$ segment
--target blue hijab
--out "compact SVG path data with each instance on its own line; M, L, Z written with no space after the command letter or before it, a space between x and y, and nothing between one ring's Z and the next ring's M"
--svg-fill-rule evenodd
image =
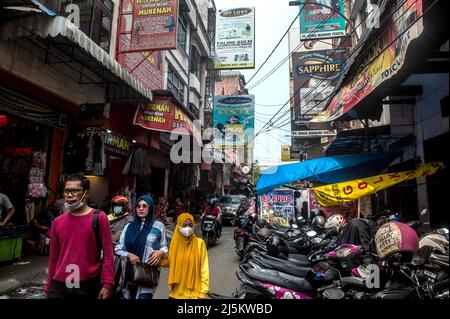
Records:
M154 222L153 212L155 204L151 196L147 195L143 195L137 200L136 205L141 201L145 201L149 207L148 215L146 216L144 224L142 230L141 227L142 218L138 217L136 213L135 218L128 227L127 231L125 235L125 247L127 251L134 254L139 257L142 262L146 262L143 260L147 237L150 232Z
M153 226L154 221L153 212L155 204L151 196L147 195L143 195L137 200L136 205L142 200L146 202L149 207L149 211L142 228L141 227L142 218L138 217L135 209L135 217L128 227L125 236L125 247L127 252L132 253L139 257L141 262L147 262L143 261L147 238ZM131 283L133 276L133 267L131 263L128 259L125 268L125 272L122 284L122 287L130 289L131 298L136 297L137 288L129 285Z

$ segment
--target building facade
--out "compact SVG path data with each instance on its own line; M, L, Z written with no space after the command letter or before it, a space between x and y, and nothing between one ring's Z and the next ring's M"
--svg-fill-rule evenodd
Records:
M9 195L16 209L15 224L28 223L32 215L25 215L26 205L33 204L37 213L52 201L62 196L62 184L67 174L84 173L92 182L92 191L89 200L93 206L108 210L110 198L119 193L127 194L132 199L143 193L150 193L158 197L181 197L190 204L191 212L196 209L193 199L201 195L195 193L200 185L201 163L184 162L174 165L170 155L172 147L177 141L170 138L170 130L147 128L134 124L139 107L143 105L165 105L176 110L172 115L164 115L167 121L177 120L191 125L190 144L202 147L201 134L205 119L204 115L214 94L214 82L219 77L212 67L215 5L213 0L180 0L178 4L177 49L123 54L119 49L122 44L119 34L121 13L130 7L131 1L107 0L70 1L60 0L47 3L47 9L36 9L23 16L23 9L30 6L19 1L3 1L0 5L0 160L2 168L1 191ZM193 159L191 147L188 158Z

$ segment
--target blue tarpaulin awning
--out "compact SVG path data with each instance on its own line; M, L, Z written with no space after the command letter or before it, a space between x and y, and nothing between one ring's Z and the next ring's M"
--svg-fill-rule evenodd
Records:
M258 194L264 194L282 185L302 180L309 180L328 184L341 182L376 175L382 172L393 160L400 155L397 153L383 153L381 154L367 154L347 155L332 157L325 157L297 163L275 166L261 172L256 188Z

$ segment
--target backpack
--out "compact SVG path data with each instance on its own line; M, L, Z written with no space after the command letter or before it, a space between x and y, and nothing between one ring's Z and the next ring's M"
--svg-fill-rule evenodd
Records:
M98 217L99 213L103 210L99 209L95 209L92 221L92 227L95 233L96 243L98 251L99 257L99 261L100 265L99 269L101 269L101 265L103 260L103 250L101 245L99 225L98 221ZM119 256L115 255L115 260L114 271L115 273L114 278L113 295L117 290L119 286L121 275L122 273L121 260Z

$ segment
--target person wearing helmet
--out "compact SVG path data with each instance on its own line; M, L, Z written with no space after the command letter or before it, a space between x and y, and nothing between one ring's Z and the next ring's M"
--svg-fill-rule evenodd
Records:
M108 216L110 222L112 235L113 235L113 241L116 242L120 239L120 236L125 226L126 225L133 220L132 216L129 212L129 201L125 196L119 195L111 198L110 213Z
M211 215L216 217L216 223L218 231L218 236L220 239L222 229L222 225L221 218L222 213L220 208L218 205L219 199L216 197L212 197L210 200L210 204L205 208L201 216L200 215L200 220L203 221L204 217L207 215Z

